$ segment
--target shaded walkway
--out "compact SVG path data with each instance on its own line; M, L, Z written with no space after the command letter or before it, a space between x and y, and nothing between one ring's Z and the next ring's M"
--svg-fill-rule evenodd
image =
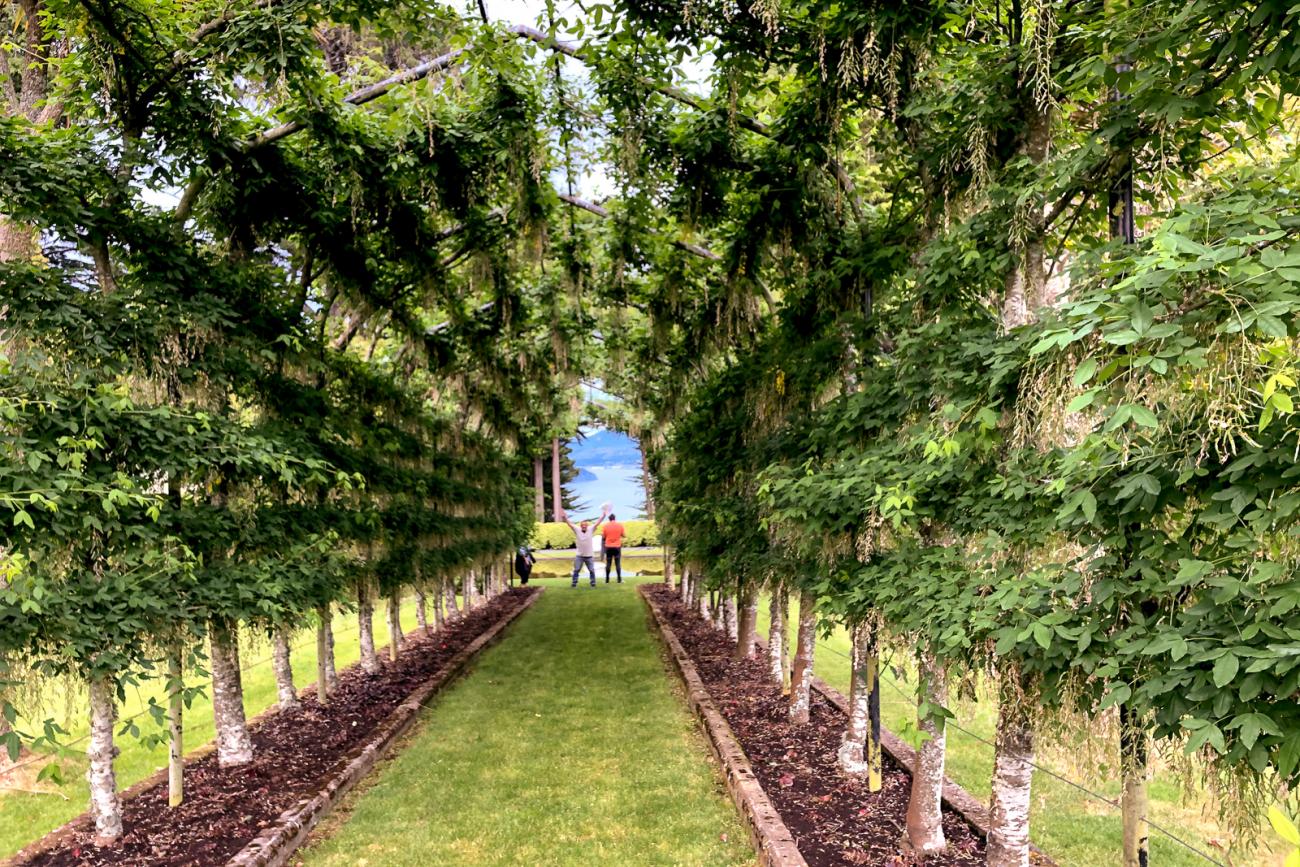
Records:
M416 735L347 804L348 818L326 820L333 836L301 855L308 865L646 865L753 865L743 828L717 783L701 738L668 679L633 585L570 588L546 580L547 594L512 629L508 637L482 657L472 673L428 712Z

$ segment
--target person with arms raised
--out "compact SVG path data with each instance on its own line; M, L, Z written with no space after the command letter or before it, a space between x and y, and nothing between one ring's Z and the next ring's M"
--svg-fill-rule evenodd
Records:
M608 505L602 511L601 517L592 525L590 521L583 519L577 527L568 519L567 512L561 511L561 518L575 534L576 548L571 587L576 588L581 569L585 565L588 571L590 579L590 586L596 587L596 576L594 565L593 539L596 531L605 520L608 513Z

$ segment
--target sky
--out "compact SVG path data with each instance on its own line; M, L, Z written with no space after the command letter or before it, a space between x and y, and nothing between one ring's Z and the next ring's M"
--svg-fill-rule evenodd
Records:
M544 0L483 0L490 22L505 24L527 24L545 30L546 5ZM585 165L575 180L574 194L598 202L615 194L617 188L601 165ZM687 80L674 83L696 93L706 92L701 83L706 81L712 68L711 56L704 55L686 61L682 66ZM556 0L557 20L574 21L585 14L574 0ZM565 57L562 73L571 81L584 83L587 79L584 65L578 60ZM567 184L563 171L557 167L551 180L559 189ZM557 34L561 40L575 41L575 33L561 28ZM467 0L472 14L478 15L477 0Z

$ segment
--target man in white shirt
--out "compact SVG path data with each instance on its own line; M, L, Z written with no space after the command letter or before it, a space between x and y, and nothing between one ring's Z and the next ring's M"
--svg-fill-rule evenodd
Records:
M562 512L562 519L575 534L576 544L576 553L572 575L571 587L576 588L581 569L584 564L589 572L590 580L590 586L596 587L596 575L594 567L594 558L593 541L596 531L604 521L608 512L608 506L602 510L601 516L593 525L587 520L582 520L577 527L567 518L567 512Z

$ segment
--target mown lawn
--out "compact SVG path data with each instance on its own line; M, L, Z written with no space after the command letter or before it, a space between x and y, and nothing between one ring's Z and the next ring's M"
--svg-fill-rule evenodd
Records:
M744 832L709 763L706 748L667 675L634 583L570 589L566 580L545 580L546 594L475 667L475 671L434 705L404 748L348 801L345 817L330 819L330 836L301 854L306 865L534 865L750 865L755 862Z
M1064 867L1089 867L1120 863L1122 829L1119 810L1039 771L1033 779L1032 840ZM1150 787L1152 820L1221 862L1228 862L1210 841L1226 841L1204 797L1183 798L1181 787L1168 774L1157 773ZM947 775L977 798L988 802L993 762L993 747L952 727L947 738ZM919 745L914 697L915 685L886 674L882 677L881 700L882 724L915 746ZM1048 749L1039 756L1040 764L1117 802L1121 792L1117 769L1096 768L1090 775L1070 761L1067 749ZM827 638L819 638L814 671L835 688L847 693L850 684L849 641L846 631L838 630ZM978 702L956 701L950 706L960 727L990 742L994 739L997 706L992 699ZM1203 867L1211 863L1155 831L1151 833L1151 864L1173 867ZM1248 856L1234 854L1232 864L1282 867L1284 856L1263 849ZM766 635L769 625L767 598L763 599L760 615L760 630ZM797 618L797 602L791 600L791 638ZM903 670L910 668L906 659L892 659ZM1265 829L1264 840L1271 840L1271 832ZM1118 755L1116 744L1109 754Z
M5 858L88 809L83 742L70 746L61 757L62 785L37 784L25 773L21 784L42 794L0 789L0 859ZM250 718L276 703L276 692L269 641L245 637L240 643L246 712ZM58 682L46 684L39 707L26 707L27 716L39 720L52 715L69 731L68 741L82 737L88 729L85 713L85 690L78 685ZM149 748L141 739L127 734L116 738L122 752L116 763L119 789L127 787L166 765L167 753L165 743ZM195 700L186 715L186 752L213 740L214 730L206 679L192 681L205 687L205 694ZM344 613L334 617L336 665L340 670L360 658L356 616ZM293 664L296 683L301 686L315 681L315 633L303 632L294 638ZM120 714L124 721L147 707L150 695L165 703L161 681L146 681L140 688L130 688ZM375 618L376 643L387 646L386 609L380 603ZM159 732L151 716L146 714L135 721L143 736ZM406 631L415 629L414 602L403 606L402 621ZM27 717L22 718L18 728L29 728ZM45 762L41 762L31 768L37 771Z

